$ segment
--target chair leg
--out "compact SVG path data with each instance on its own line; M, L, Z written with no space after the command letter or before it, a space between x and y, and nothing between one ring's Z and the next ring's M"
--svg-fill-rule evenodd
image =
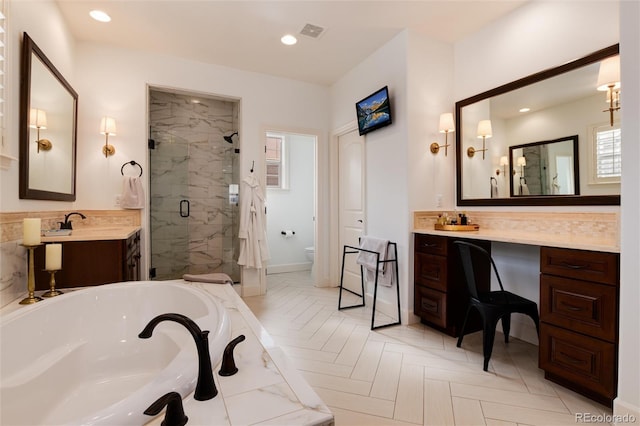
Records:
M461 345L466 327L467 322L470 312L472 306L470 303L467 308L465 316L457 343L457 347L461 347Z
M497 324L497 319L483 318L483 349L484 361L483 370L486 371L488 370L488 365L492 352L494 341L495 335L495 331Z
M509 343L510 323L510 314L508 313L501 317L503 333L504 333L505 343Z

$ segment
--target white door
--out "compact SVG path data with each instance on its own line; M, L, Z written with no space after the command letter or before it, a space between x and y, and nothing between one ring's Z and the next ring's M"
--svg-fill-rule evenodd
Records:
M355 247L359 247L359 238L364 234L365 218L365 152L364 137L359 136L357 130L339 136L338 143L339 175L338 179L339 205L339 230L340 256L342 256L344 246L347 245ZM361 291L360 268L355 262L357 254L346 255L343 286L348 289L360 293Z

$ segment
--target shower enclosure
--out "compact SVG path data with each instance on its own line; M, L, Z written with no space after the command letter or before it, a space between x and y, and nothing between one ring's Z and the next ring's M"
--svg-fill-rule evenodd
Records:
M237 188L239 181L239 158L238 137L224 138L237 130L238 102L209 98L194 94L176 93L155 89L149 91L150 155L150 207L151 277L158 279L176 279L187 273L194 274L216 272L223 272L229 275L234 282L239 282L239 267L236 263L239 249L238 233L239 215Z

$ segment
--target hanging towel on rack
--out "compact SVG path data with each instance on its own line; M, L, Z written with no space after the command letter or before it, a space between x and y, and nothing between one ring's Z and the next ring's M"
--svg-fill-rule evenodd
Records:
M237 264L250 268L255 268L259 269L267 266L264 262L269 259L269 255L266 236L266 229L265 198L262 192L259 181L252 173L243 180L242 192L243 196L241 204L239 233L240 245L240 252Z
M141 178L137 176L123 176L123 186L120 201L120 206L124 209L143 209L145 205L145 198Z
M490 178L491 192L491 198L498 198L499 195L498 192L497 180L493 177Z
M528 190L528 186L525 182L521 182L520 187L520 195L530 195L529 188Z
M387 262L376 264L376 254L360 250L355 263L362 265L366 272L366 280L370 282L374 282L376 268L378 268L378 283L384 286L391 287L393 280L393 272L396 268L386 268ZM362 236L360 242L360 248L375 252L380 253L379 260L380 262L388 260L389 241L367 236Z

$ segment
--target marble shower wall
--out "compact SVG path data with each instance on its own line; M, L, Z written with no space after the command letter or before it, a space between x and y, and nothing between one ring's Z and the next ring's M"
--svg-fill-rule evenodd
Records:
M224 140L223 136L232 134L238 126L238 103L158 91L150 91L150 115L151 135L156 148L150 151L151 247L151 267L156 269L156 279L180 278L184 273L226 272L235 281L239 281L239 268L236 262L239 243L237 237L239 214L238 206L229 202L229 184L239 184L238 157L238 136L234 137L234 143L230 144ZM189 217L180 217L186 214L188 203ZM198 103L192 102L197 97Z

